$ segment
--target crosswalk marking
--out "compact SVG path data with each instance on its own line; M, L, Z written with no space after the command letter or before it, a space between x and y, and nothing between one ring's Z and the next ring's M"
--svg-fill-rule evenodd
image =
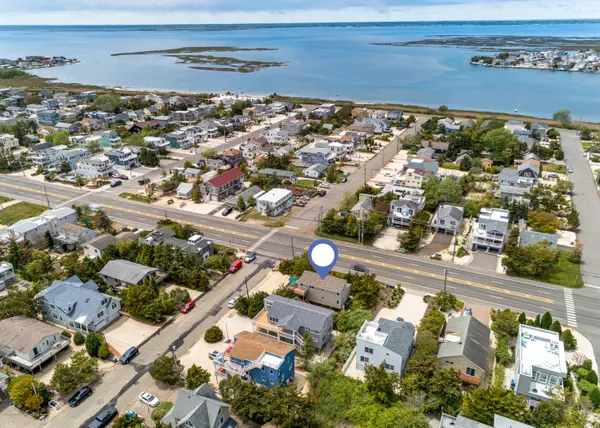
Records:
M247 250L250 251L254 251L261 245L266 241L272 237L277 231L277 229L273 229L273 230L264 236L260 239Z
M577 327L577 322L576 313L573 296L572 294L572 290L568 288L564 288L565 303L566 307L567 320L570 327Z

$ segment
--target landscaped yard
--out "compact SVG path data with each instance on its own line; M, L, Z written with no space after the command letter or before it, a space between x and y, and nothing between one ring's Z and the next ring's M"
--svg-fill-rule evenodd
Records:
M21 202L9 206L3 209L0 218L0 224L8 225L13 223L19 220L34 217L39 215L48 209L47 207L27 202Z
M254 223L259 223L264 226L271 227L283 227L285 224L285 217L278 217L276 218L264 216L256 211L251 211L244 214L240 217L240 221L250 221Z
M561 253L560 262L556 265L556 269L540 277L531 277L515 275L516 276L537 281L574 288L581 288L584 284L580 272L580 265L569 261L565 253Z
M317 184L321 181L319 180L314 180L310 179L312 180L299 180L294 184L297 186L312 188L316 187L315 186L315 182L317 182Z
M544 163L543 165L542 163L542 170L546 172L559 173L565 174L566 173L566 169L565 165L560 165L548 163Z
M147 203L151 203L151 202L147 196L143 195L128 193L125 192L118 195L121 197L130 200Z
M5 196L0 196L0 203L4 203L14 200L10 198Z

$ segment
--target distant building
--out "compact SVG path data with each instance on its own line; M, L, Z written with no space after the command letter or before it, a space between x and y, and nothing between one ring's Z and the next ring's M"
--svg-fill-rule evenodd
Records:
M4 290L5 288L13 283L15 278L14 270L12 264L8 262L0 262L0 291Z
M327 166L324 165L319 163L317 163L305 169L304 172L305 176L316 179L320 178L327 170Z
M65 207L55 209L46 211L39 216L17 221L0 232L0 241L6 243L11 239L15 239L18 242L28 241L35 246L45 241L45 235L47 231L52 235L56 235L57 228L67 223L74 224L77 220L77 212L71 208Z
M0 151L5 152L9 152L19 147L19 141L17 138L10 134L0 134Z
M99 273L104 279L109 286L114 287L134 285L141 285L144 279L152 277L156 277L156 273L158 269L153 268L136 263L124 260L111 260L105 265Z
M461 381L475 385L479 385L484 377L487 366L487 356L489 351L490 331L488 327L472 316L462 316L449 319L446 324L443 332L441 336L442 340L437 354L438 360L438 367L446 369L450 369L458 371Z
M473 225L470 236L470 241L469 245L484 249L489 252L490 251L501 252L504 246L506 236L508 232L510 214L508 210L493 208L482 208L477 221Z
M330 103L320 105L317 109L313 110L311 114L317 119L321 120L325 120L332 116L335 112L335 105Z
M105 234L92 239L87 242L83 244L84 256L93 259L101 257L105 248L112 244L117 242L117 238L109 234Z
M204 384L193 390L185 389L181 389L178 394L176 402L173 406L161 420L162 424L176 428L234 428L237 424L234 420L230 418L230 406L219 399L208 384Z
M283 170L270 168L265 168L258 171L258 175L265 177L273 177L283 181L284 180L288 180L292 183L296 183L296 175L294 171Z
M300 297L311 303L339 310L344 308L350 296L351 286L348 282L342 279L331 276L326 276L323 280L316 272L305 271L294 284L294 293Z
M424 208L425 198L417 196L406 196L393 201L390 203L389 224L396 227L409 226L416 214Z
M66 328L84 333L96 332L101 330L120 317L121 300L116 297L99 292L99 288L95 282L90 280L84 283L75 275L64 281L55 281L47 288L36 295L40 303L44 318L55 324L61 325Z
M131 149L127 148L120 148L110 151L106 152L105 155L110 161L119 166L126 169L131 169L141 166L137 158L138 157Z
M260 334L243 331L235 335L233 344L225 353L217 356L213 361L216 377L227 378L238 375L243 380L270 388L288 385L295 378L295 363L294 358L295 350L294 346Z
M326 166L330 165L332 163L337 159L337 155L328 148L306 147L300 150L300 154L304 165L311 166L316 164L320 164Z
M535 244L541 242L547 242L550 244L550 248L558 249L558 235L539 232L533 231L524 230L520 232L519 246L522 247L529 245Z
M516 342L515 361L515 393L526 397L529 406L536 406L539 402L553 400L559 388L564 385L564 379L568 376L564 345L558 333L551 331L525 325L520 325Z
M334 312L328 309L273 294L264 299L264 308L253 320L253 331L278 340L278 341L292 345L301 350L304 346L303 337L306 332L312 337L313 344L317 349L321 349L329 342L333 328L333 320Z
M356 369L364 371L368 365L377 366L383 363L386 370L397 373L402 376L403 372L412 350L416 330L414 325L405 321L395 321L381 318L376 321L365 321L356 337Z
M76 172L80 175L93 178L106 176L107 177L111 175L115 171L114 164L107 156L102 154L80 159L77 163L76 168Z
M275 217L282 215L293 203L293 196L291 191L286 189L275 188L264 194L256 199L256 211L266 216Z
M204 196L210 200L222 201L228 197L237 193L243 188L243 181L244 175L238 168L233 168L201 184L201 190Z
M56 233L57 233L53 238L55 248L57 248L62 251L73 251L86 242L98 236L98 232L75 224L67 223L58 227Z
M494 426L489 426L485 424L471 420L460 415L456 416L452 416L444 413L442 413L439 428L533 428L535 427L498 415L494 415Z

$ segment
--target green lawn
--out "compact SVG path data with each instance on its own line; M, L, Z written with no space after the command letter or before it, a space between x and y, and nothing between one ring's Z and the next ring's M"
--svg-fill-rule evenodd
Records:
M584 284L580 274L580 265L569 261L565 253L561 253L560 261L557 265L557 269L545 275L538 277L533 277L514 275L510 275L528 279L573 288L580 288L584 286Z
M582 147L584 151L588 152L592 144L591 142L581 142Z
M566 169L565 165L559 165L547 163L543 163L545 164L542 164L542 170L546 172L559 173L565 174L566 173Z
M121 197L130 200L146 203L151 203L151 202L147 196L143 195L135 194L125 192L118 195Z
M0 216L0 224L8 225L13 223L19 220L37 216L48 209L47 207L27 202L19 202L19 203L6 207L2 212Z
M14 200L10 198L9 197L3 196L1 196L0 194L0 203L4 203Z
M314 181L316 180L298 180L295 184L295 185L303 187L312 188L314 188Z

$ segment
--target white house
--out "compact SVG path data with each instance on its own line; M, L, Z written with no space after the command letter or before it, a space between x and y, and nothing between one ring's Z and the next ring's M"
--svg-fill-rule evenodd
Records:
M304 173L306 177L315 178L315 179L319 178L326 172L327 168L325 165L317 163L309 167L304 170Z
M293 201L292 192L286 189L275 188L256 199L256 210L263 215L268 216L275 217L280 215L292 205Z
M494 251L498 252L502 251L509 226L509 220L510 214L508 210L495 208L482 208L477 221L473 225L470 236L470 246L476 246L487 251Z
M288 133L280 128L273 128L262 134L263 137L271 144L280 146L288 144L289 138Z
M6 152L10 151L19 147L19 142L17 138L12 135L8 134L0 134L0 150Z
M177 197L183 199L190 199L191 197L194 184L192 183L180 183L177 189Z
M72 169L76 169L78 161L89 156L89 152L83 148L75 148L61 151L59 158L60 163L67 162Z
M425 198L418 196L406 196L393 201L390 205L389 220L390 225L395 226L409 226L416 214L424 208Z
M57 228L62 225L68 223L74 224L77 220L77 212L71 208L65 207L55 209L46 211L39 216L27 219L20 220L9 226L0 232L0 241L5 243L14 238L17 242L28 241L34 245L45 240L45 233L48 232L52 235L56 235Z
M78 174L84 176L93 178L98 177L107 176L114 171L114 164L109 158L102 154L81 159L77 163L76 170Z
M256 157L258 153L258 149L256 144L252 142L249 142L242 146L242 150L244 159L247 159L252 160Z
M170 143L163 138L161 137L147 136L143 138L144 142L151 148L166 148L170 146Z
M407 361L410 356L414 342L415 328L413 324L405 321L394 321L383 318L373 321L365 321L356 338L356 368L363 371L367 365L379 366L383 363L386 370L397 373L401 376Z

